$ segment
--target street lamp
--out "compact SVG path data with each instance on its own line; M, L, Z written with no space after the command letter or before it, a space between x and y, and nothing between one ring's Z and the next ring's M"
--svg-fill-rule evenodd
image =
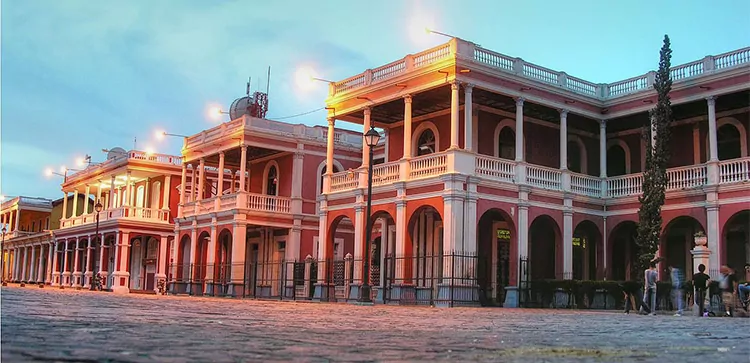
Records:
M99 242L99 213L102 211L103 207L99 199L94 207L96 214L95 221L96 219L95 236L95 243ZM96 289L93 283L95 279L93 268L93 263L95 256L93 256L94 253L92 251L92 256L89 259L89 269L92 273L91 279L89 283L90 285L90 290L93 291ZM96 246L94 243L94 251L96 250Z
M370 274L370 269L369 265L370 261L370 248L372 228L371 211L371 199L373 176L372 178L373 168L372 162L373 156L373 150L380 140L380 135L372 126L364 135L365 142L369 146L368 165L368 184L366 212L366 232L364 266L364 277L359 302L366 303L372 303L371 297Z
M7 285L6 280L6 273L4 269L5 267L5 262L4 264L5 257L3 252L3 256L1 256L0 261L0 273L1 271L3 275L2 278L2 284L3 286ZM5 225L4 224L1 230L2 234L2 248L4 249L5 246L4 242L7 229Z

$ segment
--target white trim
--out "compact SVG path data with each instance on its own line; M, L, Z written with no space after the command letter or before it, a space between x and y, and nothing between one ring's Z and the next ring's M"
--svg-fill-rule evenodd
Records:
M418 151L419 147L418 142L421 135L426 129L430 129L432 131L435 138L435 149L432 153L437 153L441 151L440 148L439 138L440 140L438 129L431 121L421 121L413 131L412 136L412 155L416 157L418 155Z
M281 177L280 169L276 160L270 160L266 165L264 169L263 176L263 184L262 193L267 196L268 181L268 175L272 166L275 166L277 175L277 181L276 185L275 196L279 196L280 175Z
M581 174L588 175L587 170L587 165L588 161L587 154L587 150L585 144L579 136L575 135L566 135L568 144L572 141L576 143L579 148L580 160L579 160L581 167L579 173ZM568 157L571 155L568 153ZM567 159L566 162L567 164Z
M719 128L723 126L728 124L734 126L737 130L739 134L740 138L740 157L748 157L747 138L747 131L742 123L736 119L732 117L723 117L716 121L717 125L716 126L717 134ZM706 143L705 142L706 156L706 160L710 159L710 143L709 136L708 132L705 137ZM718 138L717 141L718 144Z
M621 147L625 154L625 174L623 175L631 174L631 154L629 146L621 139L609 139L607 142L607 156L609 156L610 152L609 150L611 147L616 145ZM609 165L609 163L606 164Z
M505 118L498 123L495 128L494 133L493 139L494 145L494 157L499 158L499 137L501 132L504 127L508 127L512 129L515 135L516 132L515 127L515 120L509 119L510 118ZM521 146L525 151L525 135L523 135L523 145ZM507 160L514 160L515 156L513 159L504 159ZM516 144L514 147L518 147Z

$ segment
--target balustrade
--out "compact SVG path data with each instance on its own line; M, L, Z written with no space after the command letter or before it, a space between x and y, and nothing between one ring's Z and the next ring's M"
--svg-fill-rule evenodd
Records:
M166 209L148 208L129 206L123 206L104 210L99 213L99 219L100 223L106 221L121 219L132 219L160 223L170 223L170 212ZM66 228L95 223L96 221L96 212L86 214L61 220L61 228Z

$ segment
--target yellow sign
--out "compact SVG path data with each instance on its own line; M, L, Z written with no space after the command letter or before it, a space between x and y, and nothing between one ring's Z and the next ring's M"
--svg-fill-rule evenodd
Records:
M509 230L505 229L498 229L497 232L497 239L506 240L510 240L511 235Z

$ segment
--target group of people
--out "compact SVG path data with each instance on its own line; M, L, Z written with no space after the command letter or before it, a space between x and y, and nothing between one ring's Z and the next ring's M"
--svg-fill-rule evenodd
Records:
M744 282L740 282L735 270L731 266L724 264L720 270L720 276L717 280L722 299L722 303L726 316L733 316L738 296L741 307L747 309L750 304L750 264L744 264ZM639 312L643 314L655 315L658 272L656 268L658 260L653 260L644 273L643 298L640 304ZM706 266L701 263L698 267L698 272L693 275L692 280L694 292L694 300L697 306L699 316L708 316L713 314L706 306L706 296L712 280L705 272ZM684 309L685 280L681 270L673 265L669 267L672 287L671 291L673 300L677 310L674 316L682 316ZM632 304L634 309L637 291L624 289L625 301L625 314L629 313Z

